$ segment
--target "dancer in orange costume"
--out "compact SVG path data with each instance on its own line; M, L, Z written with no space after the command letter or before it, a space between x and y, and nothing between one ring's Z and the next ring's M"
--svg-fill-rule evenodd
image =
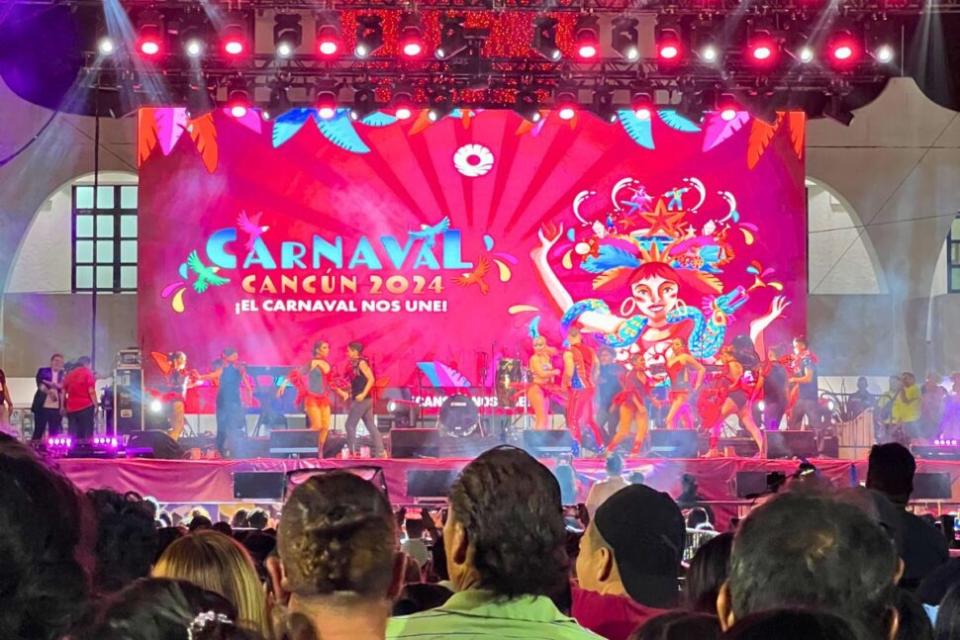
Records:
M717 447L719 439L719 432L725 419L732 415L737 415L740 421L754 440L758 448L759 456L764 457L766 453L763 436L755 422L752 415L753 402L757 394L757 381L748 381L745 367L737 359L732 346L728 345L721 350L719 361L723 366L723 373L720 383L725 385L727 392L722 404L719 420L714 424L710 439L710 455L715 456L720 454Z
M666 418L666 425L668 429L676 429L678 417L686 423L686 428L690 429L694 428L693 410L689 402L692 395L698 391L703 383L705 375L705 369L701 363L693 357L684 341L679 339L674 339L671 344L672 353L667 359L666 368L671 381L670 396L671 405ZM691 382L691 373L694 374Z
M592 431L598 451L604 450L604 439L594 417L594 396L598 371L598 358L595 350L583 343L579 327L571 327L568 333L569 348L564 352L564 367L561 388L567 395L566 424L578 447L582 447L581 429L584 424Z
M531 379L527 389L528 402L534 413L534 427L538 430L543 430L549 428L549 400L553 393L554 379L561 374L560 370L555 368L550 357L556 353L556 349L550 346L545 337L539 334L537 328L539 316L531 324L530 329L533 340L534 353L529 360L529 367Z
M292 384L298 391L296 404L302 403L306 415L309 428L318 432L318 457L322 458L331 423L331 404L329 396L329 376L331 367L328 361L330 347L328 342L321 340L314 344L313 357L305 371L294 370L279 388L277 396L281 396L287 384Z
M624 390L615 396L612 404L619 409L619 419L618 428L607 449L612 452L630 435L632 425L636 427L631 454L635 456L639 453L649 431L649 418L645 402L650 396L650 380L645 373L643 355L639 353L634 356L632 364L633 368L625 376L623 385Z

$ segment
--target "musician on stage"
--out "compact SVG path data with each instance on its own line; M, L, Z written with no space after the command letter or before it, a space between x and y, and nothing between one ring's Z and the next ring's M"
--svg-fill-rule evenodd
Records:
M622 384L623 390L614 397L612 404L617 409L619 417L617 430L608 446L609 452L615 452L618 446L630 435L631 427L635 426L634 442L630 454L635 455L639 454L649 430L649 416L646 404L648 400L655 402L652 396L652 380L647 376L643 354L637 353L633 357L631 370L625 373Z
M563 353L564 367L561 387L567 394L566 423L578 447L582 447L581 429L584 424L591 429L598 451L604 450L604 439L594 418L594 397L598 368L598 359L595 351L583 343L580 329L575 326L568 331L568 340L569 348Z
M331 404L329 394L330 385L329 380L331 369L329 362L330 345L327 341L319 340L314 345L312 359L307 367L294 370L281 384L276 395L281 398L287 385L292 384L297 390L296 404L302 404L307 418L308 428L318 432L318 457L322 458L331 423Z
M227 348L223 352L219 366L212 372L199 377L203 380L210 380L219 386L216 401L216 419L217 425L216 446L222 457L230 457L234 448L234 437L246 435L246 417L240 389L246 390L251 396L253 391L245 371L245 366L239 362L238 351L233 348Z
M544 336L536 334L532 341L534 352L529 361L529 367L531 378L527 391L528 402L534 413L534 429L543 430L549 428L549 402L552 394L551 389L554 385L554 381L562 372L553 365L551 356L556 353L556 349L550 346Z
M171 428L170 433L171 438L176 441L181 437L185 427L185 395L188 388L194 385L200 375L195 371L186 370L187 356L183 351L177 351L168 355L171 367L165 378L165 397L168 401L170 413L169 419Z
M671 355L667 357L666 367L671 384L669 395L671 404L666 419L666 428L675 430L678 418L684 420L688 429L694 428L694 413L689 402L691 395L699 390L703 383L705 376L705 367L690 353L685 341L675 338L671 343Z
M803 336L796 336L793 341L793 355L789 369L790 375L789 379L791 404L789 418L789 429L795 429L801 426L805 416L807 420L807 428L816 427L819 421L819 411L818 388L816 371L817 357L808 348L806 340Z
M345 425L347 436L347 445L351 455L356 455L357 451L356 442L356 427L362 419L370 435L373 445L373 457L386 457L382 437L375 423L373 408L373 399L371 395L375 381L374 373L368 361L363 355L363 344L359 342L351 342L346 349L349 360L349 378L350 392L338 388L337 392L348 404L348 412Z

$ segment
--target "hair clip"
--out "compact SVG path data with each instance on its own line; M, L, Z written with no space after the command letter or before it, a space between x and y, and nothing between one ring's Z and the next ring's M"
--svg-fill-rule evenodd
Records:
M211 610L210 611L202 612L197 615L187 627L187 634L188 640L196 640L194 634L202 631L208 623L213 622L228 624L233 624L229 617L221 613L217 613Z

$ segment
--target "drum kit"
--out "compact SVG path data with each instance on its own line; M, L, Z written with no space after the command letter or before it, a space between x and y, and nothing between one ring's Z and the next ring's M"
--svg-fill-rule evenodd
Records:
M491 413L495 416L515 416L510 427L517 427L518 418L522 420L527 414L525 407L519 405L518 400L523 396L525 387L530 377L529 371L518 358L501 358L496 365L493 390L496 401L495 407L491 407ZM441 406L438 422L441 433L458 438L466 438L474 436L484 436L483 419L480 408L470 396L463 393L455 393L446 399Z

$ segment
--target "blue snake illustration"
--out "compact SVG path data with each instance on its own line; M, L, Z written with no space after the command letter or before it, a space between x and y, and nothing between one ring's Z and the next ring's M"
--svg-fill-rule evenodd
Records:
M687 320L693 320L694 328L688 340L688 346L692 355L698 358L708 358L714 356L722 347L727 328L727 318L746 303L747 297L744 287L737 287L727 293L709 300L711 313L709 318L698 308L687 306L676 308L667 314L667 324L673 324ZM648 325L649 319L643 316L632 316L624 321L615 333L602 336L604 343L613 348L625 348L635 343ZM585 312L611 313L607 304L599 299L588 299L577 302L567 310L561 321L565 329Z

